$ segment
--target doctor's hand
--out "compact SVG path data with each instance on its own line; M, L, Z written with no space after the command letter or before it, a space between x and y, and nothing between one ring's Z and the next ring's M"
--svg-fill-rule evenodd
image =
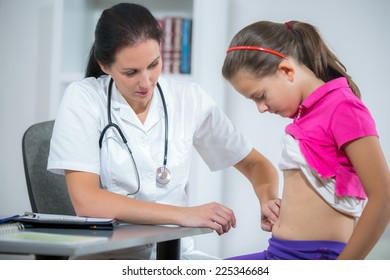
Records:
M233 211L229 208L221 204L214 202L202 205L184 208L183 215L184 213L184 218L181 223L182 226L195 227L205 227L210 228L214 230L220 235L228 232L232 227L235 228L236 226L236 219Z
M273 226L278 218L279 216L281 204L281 199L277 198L278 199L268 201L268 203L266 204L261 206L261 228L265 231L272 231Z

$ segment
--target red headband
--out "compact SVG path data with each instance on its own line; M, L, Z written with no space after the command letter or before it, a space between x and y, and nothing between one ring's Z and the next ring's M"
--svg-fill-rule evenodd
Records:
M291 23L289 22L285 22L285 26L286 24L287 26L290 30L291 31L293 31L293 27Z
M288 58L284 55L276 51L269 49L257 46L234 46L236 47L231 47L225 52L228 53L232 51L241 50L254 50L258 51L265 52L278 56L284 59L288 60Z

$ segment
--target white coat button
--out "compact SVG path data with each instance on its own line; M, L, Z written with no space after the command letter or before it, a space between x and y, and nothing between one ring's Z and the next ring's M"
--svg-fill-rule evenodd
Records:
M141 138L140 143L141 146L146 146L148 141L149 140L145 137L143 138Z

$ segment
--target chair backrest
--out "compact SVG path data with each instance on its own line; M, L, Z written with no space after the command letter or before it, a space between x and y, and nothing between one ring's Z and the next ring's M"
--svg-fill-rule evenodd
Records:
M69 196L64 175L53 174L47 170L47 165L51 138L53 129L54 121L48 121L39 123L33 125L27 129L23 136L22 143L22 148L24 168L29 197L33 213L34 212L53 214L61 214L76 215Z

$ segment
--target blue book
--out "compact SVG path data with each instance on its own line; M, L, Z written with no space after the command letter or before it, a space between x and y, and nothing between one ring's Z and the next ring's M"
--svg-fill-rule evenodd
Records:
M192 20L185 17L182 21L182 43L180 72L184 74L190 74L191 72L191 46L192 24Z

